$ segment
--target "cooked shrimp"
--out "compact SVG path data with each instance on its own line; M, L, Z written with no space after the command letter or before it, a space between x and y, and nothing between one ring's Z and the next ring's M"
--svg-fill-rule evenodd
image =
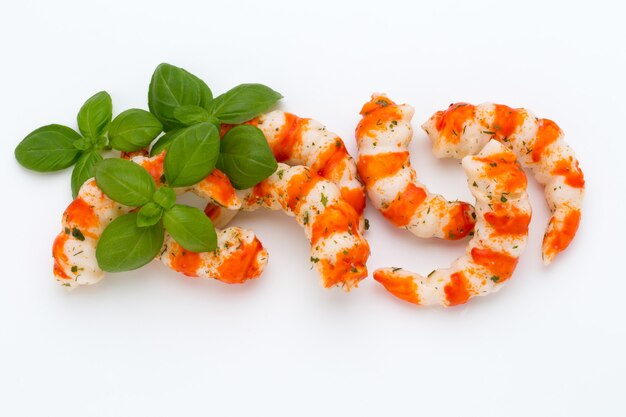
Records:
M562 130L552 120L536 118L529 110L519 108L515 109L503 105L486 103L475 106L467 103L455 103L446 110L435 113L422 127L426 131L433 143L433 152L438 157L450 157L461 158L475 153L491 139L496 139L505 145L515 153L522 166L530 169L539 183L544 186L545 195L552 214L544 236L542 251L544 263L549 264L557 254L566 249L571 242L579 226L585 179L572 149L566 144Z
M319 273L323 287L341 286L347 290L357 286L358 282L367 276L366 262L369 256L369 245L362 235L359 226L359 215L355 209L343 199L339 188L332 182L315 173L313 169L303 166L290 166L279 162L277 172L251 189L237 192L242 201L242 209L250 211L262 207L274 210L284 210L289 216L294 216L299 224L305 229L305 233L311 244L311 259Z
M63 230L57 237L53 245L54 273L56 280L64 286L71 287L96 283L104 277L104 272L99 268L95 254L98 240L106 226L116 218L134 209L121 205L107 197L98 187L94 179L90 179L81 188L77 197L68 207L63 216ZM190 276L213 278L228 283L240 283L259 276L267 262L267 252L252 232L235 226L218 232L218 248L215 252L205 253L193 253L184 250L167 235L163 247L158 256L169 267ZM239 208L241 203L227 178L220 172L215 170L209 176L189 190L214 203L229 208ZM152 158L139 156L132 159L149 171L158 183L162 185L163 154Z
M281 111L274 111L258 117L246 123L256 126L263 132L278 162L283 162L289 165L302 165L310 167L312 171L332 182L339 188L342 198L355 209L361 218L359 223L362 230L363 224L362 216L365 204L365 195L363 186L357 177L357 171L354 159L349 155L341 138L336 134L329 131L320 122L306 118L301 118L293 114ZM235 216L236 212L221 209L208 205L206 211L216 224L224 226ZM225 125L222 130L222 135L233 126Z
M62 216L62 230L57 236L53 244L53 252L54 264L53 271L57 282L68 287L74 287L80 285L88 285L96 283L102 279L104 274L98 265L95 253L98 240L106 226L116 218L129 212L131 208L120 204L108 198L97 186L94 178L86 181L81 187L77 196L67 208Z
M472 297L485 295L498 291L512 275L520 255L526 244L531 213L531 209L526 191L527 183L526 177L512 152L497 141L492 140L475 156L463 157L462 164L467 175L469 188L476 199L475 212L477 216L474 235L468 244L465 255L456 260L450 268L434 270L427 277L398 268L385 268L374 271L374 278L393 294L406 301L419 305L435 305L452 306L465 303Z
M371 100L363 106L361 113L363 117L356 129L356 137L359 151L358 172L365 185L369 197L375 207L392 223L397 227L402 227L423 238L436 237L447 239L461 239L472 231L474 224L474 211L468 203L448 201L439 195L431 194L422 183L417 180L415 171L410 164L408 147L412 137L411 119L415 110L410 105L397 105L383 94L374 94Z

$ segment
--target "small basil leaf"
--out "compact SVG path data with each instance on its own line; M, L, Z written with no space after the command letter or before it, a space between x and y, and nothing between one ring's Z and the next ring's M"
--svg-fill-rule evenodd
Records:
M28 134L18 145L15 150L15 156L18 162L26 168L41 172L46 172L55 171L69 167L76 162L80 155L80 150L74 146L74 142L80 138L79 134L71 128L65 126L54 124L41 127Z
M149 88L148 101L150 111L162 122L165 132L184 125L174 116L174 109L184 105L194 105L206 108L212 99L212 93L208 86L201 80L197 77L183 69L164 63L158 66L153 73Z
M113 158L106 159L98 163L95 168L95 177L98 187L110 198L124 205L131 206L141 206L150 202L155 191L156 187L154 180L146 170L139 165L127 160Z
M128 152L133 152L148 147L153 140L161 133L163 127L159 120L151 113L147 111L139 109L130 109L121 113L113 119L108 130L108 136L112 147L118 150Z
M153 197L153 201L161 207L165 209L169 209L175 204L176 200L176 195L173 189L166 187L161 187L154 193Z
M217 165L219 169L227 175L235 188L240 189L248 189L273 174L277 168L277 162L262 131L256 127L249 125L239 125L228 131L222 140L219 160Z
M138 212L126 214L114 220L104 230L99 240L96 250L96 258L101 269L110 272L120 272L136 269L148 263L156 257L163 244L164 237L163 226L161 222L147 227L138 227L137 222Z
M210 114L216 116L222 123L237 124L247 121L259 115L270 108L279 100L283 97L281 94L262 84L242 84L213 99L208 109Z
M79 130L84 136L97 137L105 131L107 126L111 121L112 115L112 101L110 95L105 91L101 91L92 96L84 103L79 112L77 118Z
M157 140L152 146L150 152L150 156L155 156L168 149L170 145L177 135L185 129L175 129L177 130L172 130L166 133Z
M166 229L174 239L178 243L185 249L192 252L205 252L215 250L217 245L217 235L214 227L210 219L198 208L176 204L170 210L166 211L163 217L163 223Z
M218 130L212 123L204 122L182 129L170 145L164 159L164 172L168 184L173 187L182 187L194 185L206 177L214 168L219 155L220 139Z
M96 151L90 151L82 154L73 169L71 179L72 198L76 198L81 187L86 181L94 176L94 168L97 163L103 160L103 157Z
M162 216L164 211L162 207L157 204L153 202L150 202L145 205L138 211L137 222L137 226L142 227L146 227L151 226L155 224L160 220Z
M198 106L192 105L184 105L174 109L174 114L175 118L183 124L187 126L203 122L209 121L209 115L206 109Z

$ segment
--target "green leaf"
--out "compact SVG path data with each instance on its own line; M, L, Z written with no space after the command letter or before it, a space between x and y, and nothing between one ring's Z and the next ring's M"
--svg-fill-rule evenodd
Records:
M172 142L176 137L180 133L185 129L180 129L172 130L166 133L157 140L153 145L150 151L150 156L155 156L168 149Z
M242 84L237 86L225 93L215 98L211 103L208 109L210 114L216 116L222 123L237 124L247 121L259 115L269 109L279 100L283 97L281 94L262 84Z
M110 95L105 91L101 91L92 96L84 103L79 112L77 119L80 132L85 136L89 136L95 138L106 130L107 126L111 121L112 115L112 101Z
M16 148L14 153L17 160L24 167L35 171L44 172L56 171L69 167L77 161L81 152L74 146L74 142L80 138L79 134L71 128L56 124L51 124L37 129L27 135Z
M141 206L151 201L156 188L155 182L148 172L141 166L130 161L116 158L106 159L98 163L95 168L95 177L98 187L110 198L124 205L131 206Z
M175 118L183 124L187 126L203 122L207 122L210 118L209 114L206 109L198 106L192 105L184 105L174 109L174 114Z
M176 204L170 210L166 211L163 217L163 222L166 230L171 234L175 241L188 251L195 252L205 252L215 250L217 245L217 234L211 221L200 209L183 205Z
M163 208L154 202L150 202L145 205L138 211L137 222L137 226L142 227L146 227L151 226L157 223L161 219L164 212Z
M173 187L182 187L194 185L206 177L214 168L219 155L220 139L218 130L212 123L204 122L185 128L178 134L170 145L164 159L164 172L168 184Z
M150 111L162 122L165 132L184 125L174 116L174 109L181 106L188 105L193 105L206 108L212 100L212 94L210 89L202 80L185 70L166 63L162 63L155 70L152 76L149 88L148 101Z
M148 263L157 256L162 246L164 238L163 226L161 222L147 227L138 227L137 222L138 213L128 213L114 220L105 229L100 237L96 251L96 258L101 269L110 272L120 272L136 269Z
M161 207L167 210L171 208L176 202L176 195L173 189L166 187L161 187L153 194L153 201Z
M133 152L148 147L153 140L161 133L163 127L160 121L151 113L147 111L139 109L130 109L121 113L113 119L108 131L108 135L112 148L122 151L129 152Z
M72 197L76 198L81 186L90 178L94 177L95 171L95 165L104 159L103 158L98 151L89 151L81 155L72 172L71 181Z
M249 125L239 125L228 131L220 143L221 151L217 166L223 172L227 175L235 188L240 189L250 188L274 173L278 167L277 162L262 131L256 127Z

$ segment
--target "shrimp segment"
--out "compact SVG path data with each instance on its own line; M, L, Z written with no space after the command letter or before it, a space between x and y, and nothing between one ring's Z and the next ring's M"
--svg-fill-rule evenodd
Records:
M465 303L472 297L485 295L498 291L512 275L521 254L526 244L531 213L531 209L526 191L527 185L526 178L513 153L497 141L492 140L475 156L463 157L462 164L467 175L469 188L476 199L475 207L477 218L474 230L475 232L466 249L466 254L455 261L450 268L434 270L427 277L399 268L385 268L374 271L374 279L384 285L387 290L399 298L417 305L442 305L447 307Z
M77 197L66 209L62 221L63 230L54 241L53 248L54 265L53 270L56 281L67 287L73 287L98 283L104 276L104 272L99 268L95 254L99 238L108 224L116 218L135 209L119 204L103 194L92 177L80 189ZM268 254L253 232L235 227L231 227L218 232L218 249L213 252L196 253L183 250L170 236L166 234L164 245L157 257L165 264L175 270L194 277L213 278L228 283L241 283L260 275L268 261ZM215 204L217 208L225 207L230 209L241 208L241 203L227 177L221 172L215 170L202 181L192 187L175 190L179 193L189 190ZM149 171L157 183L162 186L163 164L163 154L150 158L138 156L131 159Z
M474 212L469 204L462 202L450 202L439 195L429 193L425 186L417 180L415 171L410 164L408 147L412 137L411 119L415 110L409 105L397 105L383 94L374 94L371 100L363 106L361 113L363 117L356 129L356 137L359 151L358 172L365 185L369 198L377 209L395 226L405 228L417 236L425 238L436 237L453 240L463 238L472 231L474 224Z
M256 126L263 132L278 162L283 162L289 165L302 165L310 167L312 171L332 182L339 188L342 198L352 206L360 216L359 223L362 231L364 223L362 217L365 204L365 194L363 186L357 177L356 163L347 151L343 141L338 135L329 131L320 122L306 118L301 118L293 114L281 111L273 111L262 115L246 123ZM233 218L236 213L220 210L207 206L206 212L216 224L223 226ZM222 135L233 126L227 125L222 125Z
M164 245L159 256L162 262L172 269L190 277L210 277L229 284L240 284L251 278L255 278L260 275L268 259L268 255L261 243L255 236L253 232L235 227L231 227L218 232L218 246L216 251L199 253L187 251L178 244L170 235L166 233Z
M321 276L321 282L324 287L341 286L347 290L357 286L358 282L367 276L366 262L369 256L369 245L362 235L359 227L360 217L358 212L342 198L342 194L336 185L317 174L310 168L303 166L290 166L279 162L277 172L251 189L238 191L243 210L251 211L261 207L282 211L295 218L304 229L305 233L311 244L311 260Z
M490 103L486 103L474 106L466 103L457 103L451 105L447 110L436 112L422 127L432 140L434 156L460 158L473 154L483 147L491 139L496 139L514 152L523 167L530 169L538 182L543 185L546 198L552 214L544 236L542 251L543 260L546 265L552 261L556 255L568 247L578 229L585 183L584 176L572 149L566 144L562 130L552 120L536 118L529 110Z

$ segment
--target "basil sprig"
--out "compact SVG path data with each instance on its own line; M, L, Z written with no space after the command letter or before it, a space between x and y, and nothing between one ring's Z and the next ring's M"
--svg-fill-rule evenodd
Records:
M218 129L222 123L231 124L239 124L248 121L266 111L282 98L281 94L262 84L241 84L213 99L211 92L207 85L194 75L183 69L167 64L162 64L157 67L152 77L149 90L149 106L151 111L161 122L167 132L152 146L151 155L156 155L166 150L165 169L171 186L186 186L199 181L211 171L217 162L236 188L250 188L276 171L277 163L262 132L253 126L236 127L226 134L220 145L215 146L215 133L208 126L213 125ZM203 126L196 130L195 126Z
M20 164L29 169L41 172L59 171L75 164L71 177L72 196L75 198L85 181L94 176L94 167L102 158L100 151L113 148L122 151L132 152L147 147L162 131L161 122L153 115L145 110L131 109L121 113L112 121L112 100L107 92L101 91L89 98L81 107L77 116L77 123L80 133L69 127L56 124L47 125L37 129L26 136L15 149L15 157Z
M155 258L163 243L165 229L186 250L194 252L214 251L217 245L217 235L211 220L198 208L177 204L174 190L168 187L157 188L154 180L144 168L130 161L119 159L106 159L96 164L95 177L98 187L110 198L122 204L139 208L139 210L119 217L107 226L100 238L96 252L97 263L104 271L117 272L139 268Z
M77 120L80 133L69 127L57 124L52 124L36 129L25 137L15 149L15 156L18 162L26 168L40 172L51 172L67 168L72 165L76 164L72 176L71 182L73 198L77 195L80 186L89 178L93 176L93 167L99 158L94 154L107 147L107 141L105 133L112 116L112 109L111 98L107 92L101 91L88 99L83 105L78 113Z

